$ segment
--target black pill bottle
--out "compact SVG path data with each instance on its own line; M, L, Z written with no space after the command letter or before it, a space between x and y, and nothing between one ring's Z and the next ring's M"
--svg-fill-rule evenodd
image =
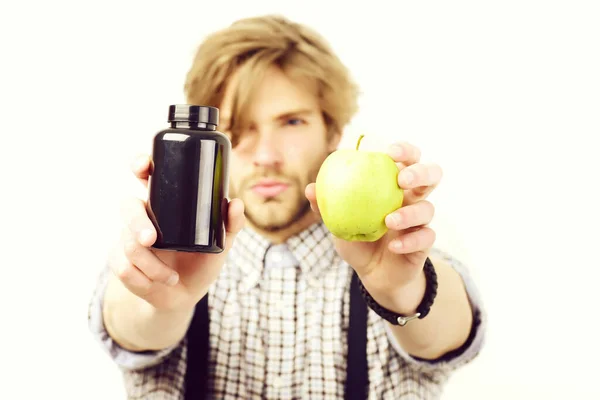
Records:
M219 253L224 250L231 143L228 137L216 129L219 122L219 108L197 105L170 105L168 116L170 127L157 133L153 139L151 175L149 179L149 195L147 205L148 214L157 231L157 238L153 248L190 252Z

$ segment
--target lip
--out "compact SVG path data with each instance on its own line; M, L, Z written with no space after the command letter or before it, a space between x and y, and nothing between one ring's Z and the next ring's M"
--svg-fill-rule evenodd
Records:
M262 179L252 186L252 191L262 197L268 198L277 196L285 191L289 186L289 185L280 181L272 179Z

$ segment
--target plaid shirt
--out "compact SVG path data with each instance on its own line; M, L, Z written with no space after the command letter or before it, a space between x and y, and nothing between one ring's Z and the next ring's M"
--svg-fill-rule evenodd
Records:
M240 232L219 277L209 292L210 334L209 397L224 399L343 399L346 373L346 334L349 322L349 289L352 270L336 253L331 236L322 223L317 223L280 245L272 245L264 238L247 228ZM485 319L477 290L464 266L439 250L433 249L431 255L443 256L462 276L476 317L473 332L467 345L452 356L433 361L421 360L412 357L400 348L387 323L369 309L367 331L367 355L370 399L439 399L444 384L452 371L476 357L482 346L485 327ZM102 322L102 297L109 273L107 267L103 272L90 306L89 322L93 333L123 372L125 387L129 399L183 400L187 337L174 347L156 352L132 353L118 346L107 333Z

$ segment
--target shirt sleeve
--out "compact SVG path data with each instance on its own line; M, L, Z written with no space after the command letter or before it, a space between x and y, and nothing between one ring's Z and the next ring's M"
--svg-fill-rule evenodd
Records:
M459 348L446 354L439 358L434 360L421 359L410 355L401 347L393 333L392 328L389 324L385 324L386 333L393 347L400 356L407 362L419 368L453 370L472 361L481 351L484 345L487 327L487 314L482 301L481 295L473 278L466 266L459 261L448 254L438 249L432 249L431 255L436 256L445 260L459 273L462 278L473 313L473 322L471 331L469 336L465 343Z
M104 296L110 274L109 268L105 267L101 272L96 287L89 304L88 317L88 326L95 340L99 343L101 347L122 370L129 371L133 371L155 366L160 363L174 350L178 347L178 344L168 348L158 351L133 352L123 348L109 335L105 327L102 312Z

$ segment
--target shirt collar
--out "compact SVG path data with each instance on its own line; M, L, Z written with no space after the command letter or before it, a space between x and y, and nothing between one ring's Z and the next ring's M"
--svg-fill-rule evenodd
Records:
M322 222L316 222L304 230L288 239L284 244L296 259L303 274L308 278L308 283L317 282L323 272L334 265L334 260L337 254L331 234ZM242 275L239 288L242 291L246 291L258 284L263 272L266 254L273 245L270 241L249 227L245 227L238 234L230 253L230 260L239 268Z

